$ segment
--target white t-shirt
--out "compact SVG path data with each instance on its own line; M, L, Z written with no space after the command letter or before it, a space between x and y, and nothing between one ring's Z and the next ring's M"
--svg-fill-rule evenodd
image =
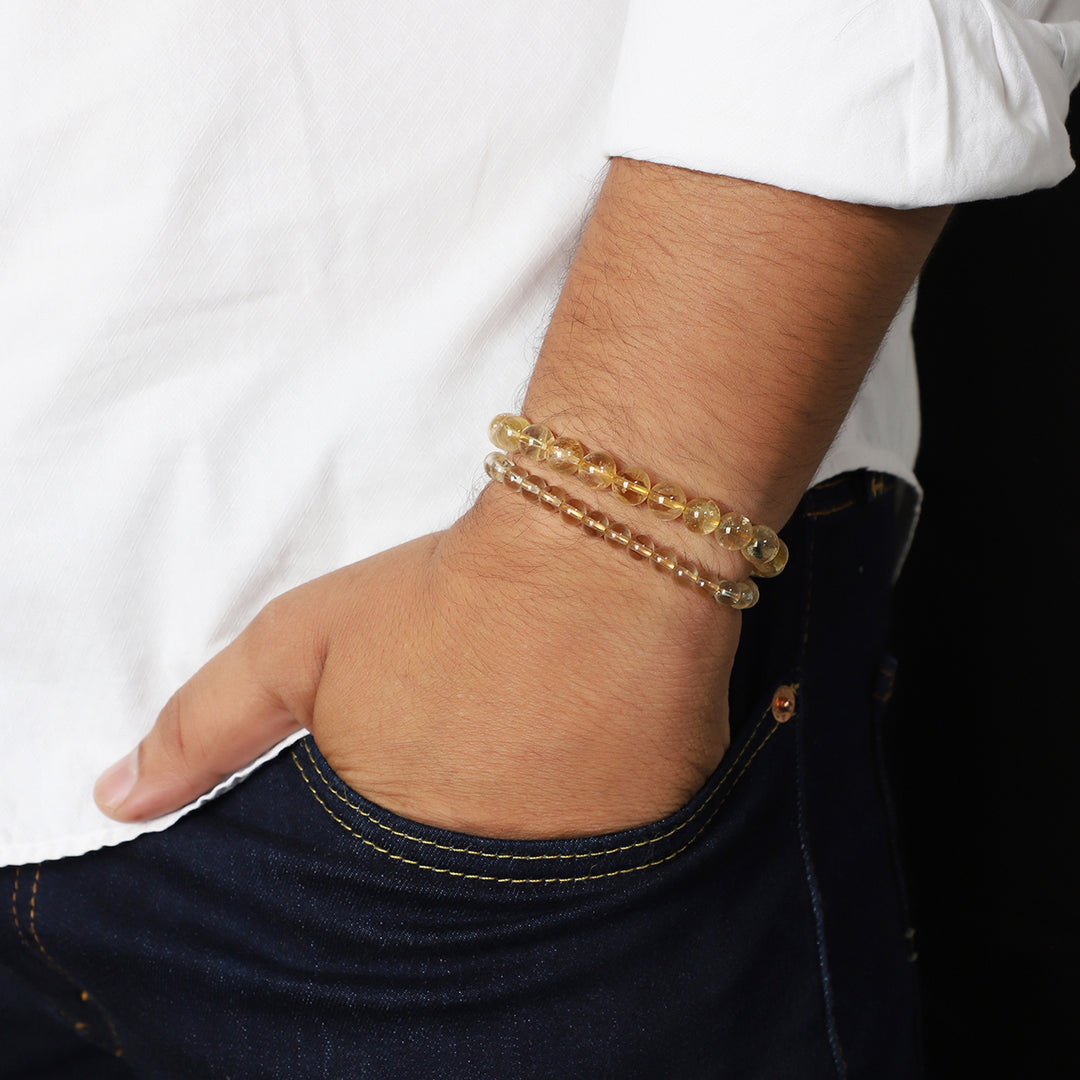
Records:
M1080 55L1080 0L878 0L799 0L764 5L700 0L407 3L112 2L19 0L5 4L0 51L0 673L5 753L0 758L0 864L80 854L170 824L121 825L102 818L90 798L94 777L145 734L168 695L240 630L269 598L305 580L453 521L482 487L487 419L518 404L564 271L610 154L736 175L851 201L907 206L996 196L1054 184L1072 169L1063 122ZM919 433L908 298L818 478L865 466L910 478Z

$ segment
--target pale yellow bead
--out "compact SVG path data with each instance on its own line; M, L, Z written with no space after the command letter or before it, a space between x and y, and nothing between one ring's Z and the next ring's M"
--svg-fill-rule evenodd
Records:
M654 550L652 559L653 564L658 568L674 574L677 568L679 561L675 553L667 549Z
M677 581L691 585L697 584L700 578L700 572L697 567L690 563L679 561L676 566L675 571L675 576Z
M566 474L576 473L579 463L586 452L582 443L573 437L565 436L555 437L548 448L546 464L555 471Z
M512 467L512 461L502 452L495 451L487 455L484 461L484 470L490 478L500 483L504 483L506 471Z
M522 430L519 437L519 449L522 456L528 460L539 462L544 461L547 455L549 446L554 439L553 433L544 425L532 424Z
M545 490L541 490L538 497L541 506L555 512L560 511L563 501L567 498L567 493L561 488L554 486L549 486Z
M578 474L582 481L590 487L598 489L611 486L616 474L616 465L614 459L604 451L594 451L585 455L581 460L578 466Z
M786 566L789 558L789 552L786 544L782 539L778 539L779 549L777 554L770 562L760 565L754 565L751 571L753 576L764 578L773 578L780 574Z
M756 565L763 565L769 563L779 552L779 539L773 530L763 525L753 525L750 530L750 539L742 548L743 555L750 561Z
M717 583L717 589L715 593L715 600L723 606L730 607L735 607L741 595L740 584L726 579L720 579Z
M755 582L747 580L737 583L738 594L736 600L733 606L738 610L748 609L756 604L759 598L759 589Z
M604 538L617 546L624 547L628 547L633 538L629 527L621 523L611 523L604 534Z
M547 489L547 484L544 479L532 475L528 475L521 485L521 489L522 493L530 497L535 501L539 501L540 494Z
M689 531L699 534L709 534L716 530L720 524L721 514L719 507L713 500L706 498L698 498L688 501L682 514L682 519Z
M589 510L584 517L581 523L587 533L603 537L610 523L609 518L603 513L597 510Z
M740 550L752 539L750 519L737 512L730 512L722 516L716 531L717 538L721 546L729 550Z
M517 492L521 489L522 483L526 481L528 477L527 472L511 462L510 466L506 471L504 475L504 484Z
M648 496L648 509L656 516L664 520L672 520L679 517L684 511L686 504L686 496L684 491L679 485L671 483L653 485Z
M560 508L561 516L571 524L580 525L589 511L585 503L578 499L572 498L564 499Z
M491 442L500 449L511 453L517 451L521 432L530 424L527 418L515 414L501 413L494 418L489 425L489 437Z
M699 573L699 577L695 583L700 590L708 596L714 598L720 587L717 581L703 573Z
M651 481L647 472L639 467L631 466L618 472L612 481L611 488L614 495L628 505L638 505L647 499L651 488Z
M655 551L655 545L653 541L646 536L639 535L633 538L628 545L628 552L633 556L640 559L651 560Z

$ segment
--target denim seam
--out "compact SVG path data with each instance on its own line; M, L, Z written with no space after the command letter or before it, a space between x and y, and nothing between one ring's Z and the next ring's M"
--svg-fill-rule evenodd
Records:
M467 880L487 881L502 884L561 884L599 880L648 869L670 861L691 847L712 822L754 760L781 725L774 723L744 765L712 812L684 845L662 857L644 864L588 875L562 877L528 878L501 877L468 872L430 865L383 848L361 834L333 812L316 791L305 771L296 753L292 752L293 761L310 792L331 818L350 834L367 846L391 859L425 870ZM524 856L454 848L398 832L376 821L374 823L403 838L455 852L522 861L545 859L572 859L616 854L626 848L613 849L603 852ZM679 827L685 826L704 809L704 805L689 819ZM323 783L333 792L326 778L319 773ZM666 835L671 836L678 829L673 829Z
M123 1053L118 1034L113 1021L95 998L57 961L48 952L41 941L36 924L36 905L42 865L37 864L28 909L28 927L30 935L47 966L78 990L82 1001L94 1007L106 1024L113 1045L105 1051L122 1058ZM12 909L19 938L26 947L32 950L33 947L23 931L18 918L17 907L20 867L17 866L12 897ZM86 1030L87 1025L71 1016L68 1012L54 1002L49 1005L80 1034Z
M798 719L799 728L796 738L796 794L799 844L815 927L815 933L825 1012L826 1033L839 1078L847 1078L847 1069L836 1023L825 936L824 917L820 893L810 849L805 810L805 795L803 777L802 728L805 721L805 713L801 713ZM808 528L806 600L803 617L802 652L798 665L802 667L809 640L811 600L813 587L813 563L814 533Z
M610 856L661 842L690 825L706 809L711 801L727 784L729 778L753 742L761 726L770 714L766 711L760 718L744 744L729 765L714 789L692 815L666 832L659 835L613 848L558 854L547 853L530 855L500 853L455 846L412 835L396 829L382 821L358 804L351 801L335 789L319 767L312 754L309 745L305 744L305 751L319 779L337 799L379 828L397 837L442 851L494 859L509 859L521 861L566 860ZM296 754L293 750L293 757L296 762Z

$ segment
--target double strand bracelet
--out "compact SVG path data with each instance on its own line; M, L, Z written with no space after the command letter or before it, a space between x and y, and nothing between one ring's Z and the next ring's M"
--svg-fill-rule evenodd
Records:
M726 579L713 577L642 535L636 535L624 524L611 522L605 514L570 496L561 488L549 486L544 479L531 474L519 466L504 453L494 451L485 458L484 467L489 477L560 515L568 523L581 526L587 534L604 538L616 546L624 548L632 557L652 562L656 567L671 574L675 580L696 588L723 606L741 610L752 607L759 599L758 585L750 580L735 582Z
M679 520L691 533L715 536L722 548L739 551L749 564L751 576L766 578L776 577L786 566L789 554L786 544L767 526L753 524L749 518L735 511L721 512L719 505L710 498L688 498L682 486L668 481L653 483L645 470L637 466L620 467L612 456L603 450L589 451L577 438L555 435L547 426L532 423L524 416L505 413L496 416L489 425L489 436L493 444L505 453L519 453L528 460L543 463L558 473L576 476L590 488L609 491L625 505L645 505L654 516L662 520Z

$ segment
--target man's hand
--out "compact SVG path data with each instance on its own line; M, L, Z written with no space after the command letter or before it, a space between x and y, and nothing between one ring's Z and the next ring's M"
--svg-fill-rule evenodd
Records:
M596 832L641 823L678 807L716 766L728 742L726 695L740 618L581 535L559 535L566 526L509 492L489 487L474 510L444 534L405 545L301 587L273 602L246 631L174 696L137 754L138 777L126 799L116 794L135 777L131 760L102 781L97 794L107 811L126 821L155 816L185 803L301 725L311 729L331 764L361 793L404 814L451 828L507 836L549 836ZM890 322L947 217L946 209L903 211L843 204L743 181L640 162L614 161L561 293L526 397L525 414L597 447L778 529L791 514L832 440ZM714 541L642 518L624 518L719 575L737 576Z
M507 490L492 487L472 512L445 533L425 537L308 583L273 601L243 633L175 693L137 753L136 785L118 804L104 779L97 794L107 812L122 820L140 820L184 805L301 725L310 729L327 758L349 785L388 809L428 823L471 833L509 837L546 837L605 832L658 819L686 802L716 766L727 744L725 691L738 633L738 617L594 540ZM700 625L708 655L681 648L680 624ZM623 593L618 622L603 616ZM118 789L130 778L125 762L114 777Z

